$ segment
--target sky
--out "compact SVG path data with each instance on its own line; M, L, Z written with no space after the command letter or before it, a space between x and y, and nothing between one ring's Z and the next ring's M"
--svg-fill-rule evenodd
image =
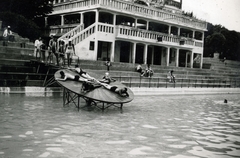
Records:
M240 32L240 0L183 0L182 9L183 10L189 12L193 12L193 15L197 17L199 19L204 20L215 25L219 24L223 26L229 30L234 30L238 32Z

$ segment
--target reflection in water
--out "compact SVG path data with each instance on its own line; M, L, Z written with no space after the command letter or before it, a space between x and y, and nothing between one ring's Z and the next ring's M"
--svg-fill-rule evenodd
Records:
M91 108L78 111L74 106L62 107L62 99L60 95L54 95L49 97L33 96L16 94L14 95L0 95L0 157L58 157L85 157L124 158L128 157L175 158L198 158L203 157L232 158L240 156L240 99L238 95L225 95L224 98L220 95L166 96L147 96L149 97L136 96L132 102L124 106L122 111L113 107L103 112L95 108ZM226 97L229 103L223 102Z

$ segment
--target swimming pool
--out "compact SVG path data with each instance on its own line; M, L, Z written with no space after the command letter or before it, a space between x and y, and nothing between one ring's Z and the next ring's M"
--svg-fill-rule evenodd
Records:
M57 93L52 96L27 96L23 94L16 94L0 95L0 158L50 157L73 158L73 157L86 158L124 158L128 157L157 158L193 158L204 157L208 158L213 157L221 158L236 157L240 155L240 100L239 95L232 94L226 95L209 95L153 96L136 96L132 102L124 105L122 111L116 108L112 107L103 112L95 108L86 108L79 111L73 106L63 107L61 95ZM228 103L224 103L224 99L228 99Z

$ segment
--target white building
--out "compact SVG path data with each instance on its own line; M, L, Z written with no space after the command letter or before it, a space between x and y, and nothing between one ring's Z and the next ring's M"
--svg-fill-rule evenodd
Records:
M76 48L76 53L81 59L92 60L109 60L112 62L139 63L157 65L190 67L192 68L195 61L199 62L200 68L202 68L204 37L204 31L206 31L206 22L197 19L190 14L182 12L182 0L178 1L172 0L147 0L149 1L137 0L134 1L128 0L54 0L54 10L47 18L47 25L50 26L50 33L60 37L58 39L66 39L71 38Z

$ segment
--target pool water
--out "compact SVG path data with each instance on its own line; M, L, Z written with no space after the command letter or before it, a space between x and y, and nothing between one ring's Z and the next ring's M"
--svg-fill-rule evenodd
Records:
M205 95L159 96L136 96L132 102L124 105L122 110L112 107L103 112L97 108L91 107L83 108L78 112L77 108L73 105L63 107L61 94L41 96L29 96L22 94L12 94L10 95L0 94L0 158L36 158L41 157L50 158L54 157L59 158L71 158L75 157L80 158L151 158L234 158L240 156L240 99L239 95ZM224 99L228 99L228 103L224 103Z

